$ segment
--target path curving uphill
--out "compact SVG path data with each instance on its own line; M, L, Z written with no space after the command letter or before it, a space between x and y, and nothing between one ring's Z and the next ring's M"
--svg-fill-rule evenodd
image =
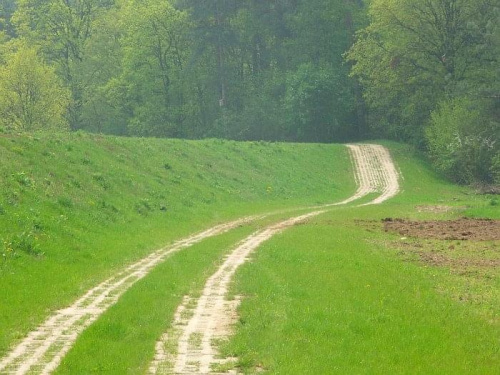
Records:
M185 322L185 329L178 333L178 352L175 358L175 373L192 374L207 373L212 365L221 362L215 359L216 350L213 346L215 339L228 336L233 320L227 317L235 317L237 304L226 301L227 288L234 272L260 244L282 230L320 214L330 206L349 203L370 193L379 192L380 196L366 204L375 204L383 202L396 194L399 190L397 173L387 150L380 145L348 145L355 166L358 189L354 195L343 202L323 206L323 208L270 226L253 234L238 245L215 274L208 280L202 295L198 300L186 299L186 303L179 308L174 325L183 324L181 310L189 310L188 305L195 304L191 319ZM0 374L49 374L56 369L64 356L72 346L81 332L89 326L104 312L118 300L121 295L139 280L146 276L153 268L174 253L189 247L207 238L224 233L241 225L264 217L264 215L243 218L213 227L207 230L176 242L172 245L156 251L124 269L111 278L94 287L67 308L56 312L35 330L30 333L0 361ZM150 369L151 373L163 373L163 368L172 361L171 355L163 350L163 341L173 337L167 334L157 346L157 355ZM194 366L190 364L197 361L200 365Z
M172 245L156 251L146 257L127 267L122 271L88 291L69 307L58 311L35 330L29 333L27 337L6 356L0 360L0 374L49 374L56 369L63 357L70 349L81 332L95 321L98 317L118 300L120 296L134 284L145 276L157 265L173 254L191 246L207 238L218 235L259 218L258 216L251 216L216 226L202 232L176 242Z
M364 205L381 203L397 194L399 190L398 175L387 149L378 145L348 145L355 165L358 188L353 196L341 202L323 207L324 208L271 225L248 236L232 251L218 270L207 280L201 296L198 300L187 297L177 311L172 328L164 334L156 346L156 354L149 370L150 374L209 374L218 369L227 367L233 359L225 359L217 358L217 342L229 336L231 326L236 322L238 301L227 301L228 289L231 279L238 267L244 263L252 252L265 241L285 229L325 212L327 208L336 205L346 204L372 193L381 193L378 197ZM168 352L167 348L176 347L175 353ZM195 306L189 309L189 305ZM188 314L189 319L184 318Z

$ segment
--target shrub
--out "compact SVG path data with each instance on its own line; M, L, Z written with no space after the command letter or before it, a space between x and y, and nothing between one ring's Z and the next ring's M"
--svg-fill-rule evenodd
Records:
M492 182L494 178L495 168L495 160L499 151L497 128L493 122L486 115L479 102L473 101L467 98L458 98L442 102L435 111L431 112L431 121L426 130L426 137L431 158L436 168L443 172L450 178L459 183L471 183L475 181Z

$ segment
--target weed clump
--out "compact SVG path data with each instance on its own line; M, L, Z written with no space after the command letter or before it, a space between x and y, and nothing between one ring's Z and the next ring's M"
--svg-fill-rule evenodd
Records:
M141 199L135 206L136 212L143 216L147 216L147 215L151 210L152 212L152 207L150 201L147 199Z
M4 240L0 243L2 247L0 251L0 255L1 255L3 261L7 261L8 259L13 258L17 256L17 254L14 250L10 241Z
M35 256L39 257L44 255L44 252L42 251L38 242L38 237L30 231L26 231L18 234L9 240L4 240L4 246L6 253L9 253L15 256L18 252L22 252L28 255Z
M105 177L100 173L95 173L94 175L93 173L92 179L99 184L102 188L106 190L110 188L110 185L107 181Z
M60 205L65 208L72 208L73 206L73 202L70 198L66 197L59 197L57 201L59 205Z
M13 174L13 177L17 183L18 182L21 186L28 187L33 187L34 185L34 181L28 176L27 176L25 172L21 172Z

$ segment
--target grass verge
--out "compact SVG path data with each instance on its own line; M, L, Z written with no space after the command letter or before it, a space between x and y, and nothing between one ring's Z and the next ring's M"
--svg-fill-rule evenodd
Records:
M326 215L305 226L296 227L272 239L261 248L251 263L244 266L239 274L235 292L247 296L242 303L237 334L225 348L225 354L239 357L239 364L245 372L253 373L262 368L273 374L390 373L445 373L449 374L468 373L486 374L495 372L500 362L498 340L500 330L498 325L487 321L477 314L471 306L452 299L449 295L438 292L437 287L446 285L448 275L446 271L427 268L401 260L395 252L390 252L373 241L384 235L378 232L367 235L366 230L349 221L338 211Z
M497 372L500 365L499 275L498 267L484 271L456 269L447 265L431 265L401 250L401 242L414 241L383 231L381 220L387 217L395 218L444 220L464 216L498 217L498 213L491 204L491 197L474 195L470 190L449 184L431 172L426 163L405 146L384 142L389 147L403 175L401 194L382 205L357 208L337 208L305 225L292 228L266 242L249 262L238 271L232 293L245 296L240 307L240 318L236 335L223 347L224 355L239 357L238 367L245 373L292 374L398 373L405 374L488 374ZM458 252L454 250L454 257L467 255L481 247L488 246L487 256L499 258L497 241L485 243L472 242ZM446 241L428 241L428 246L418 251L436 251L437 246L451 251ZM435 212L418 209L423 205L427 207L442 206L450 209Z
M218 140L195 141L122 138L72 133L64 135L43 135L0 137L0 357L14 343L39 324L54 310L66 306L87 290L126 265L179 238L229 219L272 210L334 201L348 195L354 188L349 157L345 147L338 145L301 145L255 142L241 143Z

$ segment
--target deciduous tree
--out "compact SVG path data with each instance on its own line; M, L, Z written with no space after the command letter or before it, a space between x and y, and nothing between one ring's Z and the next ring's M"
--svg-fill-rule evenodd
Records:
M51 130L66 130L68 126L66 116L69 103L69 93L62 85L53 68L45 64L35 48L29 47L22 43L18 43L14 51L7 55L7 62L5 66L0 67L0 122L7 130L20 131Z

